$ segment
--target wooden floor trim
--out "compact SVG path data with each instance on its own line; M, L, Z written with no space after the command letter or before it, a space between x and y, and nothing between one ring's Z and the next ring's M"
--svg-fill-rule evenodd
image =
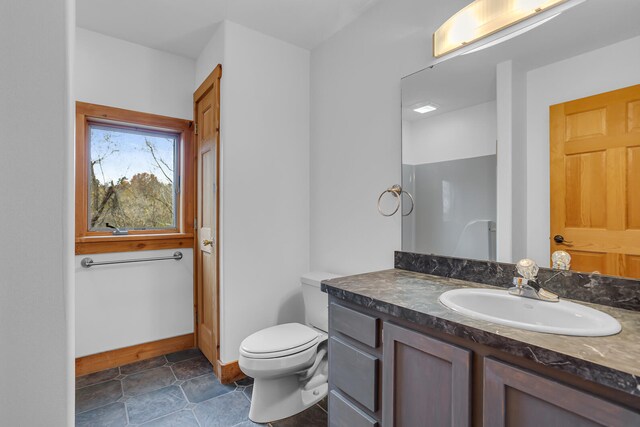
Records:
M215 373L219 380L223 384L228 384L241 379L245 378L246 376L240 369L237 361L230 362L226 364L223 363L219 360L217 360Z
M81 376L111 368L116 367L170 353L195 347L194 346L194 333L184 335L160 340L104 352L78 358L75 361L75 366L76 376Z

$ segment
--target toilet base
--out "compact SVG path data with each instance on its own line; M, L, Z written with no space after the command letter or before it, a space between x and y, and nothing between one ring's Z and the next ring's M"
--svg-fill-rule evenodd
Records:
M328 392L328 383L324 382L306 391L301 385L297 374L284 377L263 379L255 378L253 388L249 417L251 421L258 423L264 423L278 420L292 416L314 405L324 398Z

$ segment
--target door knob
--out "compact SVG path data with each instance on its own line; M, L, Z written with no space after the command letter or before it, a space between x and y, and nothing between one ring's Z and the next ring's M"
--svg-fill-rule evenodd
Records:
M566 241L562 235L555 235L553 238L554 242L558 244L570 244L574 242L568 241Z
M212 246L214 241L205 239L203 240L202 241L203 246Z

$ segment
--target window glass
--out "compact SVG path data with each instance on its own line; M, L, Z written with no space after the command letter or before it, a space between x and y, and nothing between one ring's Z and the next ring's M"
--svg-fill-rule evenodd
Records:
M178 138L177 134L90 123L88 132L89 140L89 186L88 227L89 231L108 231L115 227L128 230L176 229L176 200L179 186L177 182L177 150Z

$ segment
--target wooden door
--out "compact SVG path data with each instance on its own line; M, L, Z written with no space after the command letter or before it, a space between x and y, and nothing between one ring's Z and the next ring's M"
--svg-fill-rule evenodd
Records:
M386 322L383 326L383 425L397 427L466 427L471 425L471 351L435 339L414 331Z
M585 392L572 388L530 372L506 364L492 359L485 359L484 364L483 422L484 426L501 427L515 426L520 427L592 427L600 426L623 427L640 425L640 414L627 409Z
M572 255L572 270L640 278L640 85L626 88L556 105L550 107L551 189L551 252L563 249ZM564 242L556 242L553 236L562 236Z
M220 90L221 66L218 66L194 94L194 106L196 123L197 167L197 237L195 246L196 326L196 335L197 345L214 367L217 363L219 346L219 293L218 289L219 253L218 237L219 223L218 217L219 201L219 144Z

